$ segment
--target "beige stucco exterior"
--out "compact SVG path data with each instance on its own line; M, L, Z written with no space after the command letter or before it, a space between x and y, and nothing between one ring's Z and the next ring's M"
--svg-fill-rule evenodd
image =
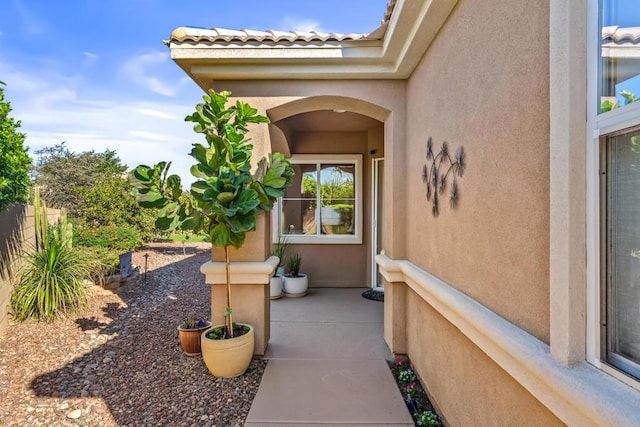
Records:
M524 388L413 291L407 290L406 304L407 350L419 376L427 388L433 402L446 417L448 424L454 426L489 425L518 426L534 425L550 427L565 425Z
M547 28L548 22L548 3L539 1L521 8L506 0L482 3L460 2L407 83L407 185L410 196L407 200L407 259L460 290L544 341L549 341L548 237L549 233L549 106L548 98L549 64ZM459 146L464 146L467 166L464 175L458 182L460 196L458 209L450 209L446 192L437 218L430 214L430 204L423 195L426 187L420 179L422 166L426 163L425 148L427 136L432 136L436 150L446 139L452 152ZM504 36L511 34L537 34L525 44Z
M586 135L587 23L597 9L597 2L550 0L525 4L503 0L480 2L468 0L398 1L381 37L353 41L330 37L322 51L306 40L283 43L271 38L260 51L251 40L207 49L211 38L195 52L178 40L170 43L173 58L204 89L229 90L270 117L272 124L261 126L254 134L258 154L280 151L289 156L297 154L353 153L364 156L364 231L362 245L297 245L312 286L367 286L371 279L371 159L384 157L382 188L382 252L375 258L385 279L384 337L392 352L409 357L448 425L638 425L640 414L640 382L606 371L597 360L587 360L586 344L594 333L586 318L588 264L585 255L591 250L585 231L588 216ZM464 175L457 178L458 202L455 209L449 205L448 187L440 197L439 214L434 217L422 177L428 137L432 138L435 154L446 140L451 153L464 146ZM335 108L375 121L365 128L347 129L347 122L332 114Z

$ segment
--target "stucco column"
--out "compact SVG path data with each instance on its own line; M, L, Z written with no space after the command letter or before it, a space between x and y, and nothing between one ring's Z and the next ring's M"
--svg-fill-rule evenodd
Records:
M405 124L406 112L396 110L389 114L384 126L384 172L383 191L382 246L392 259L404 259L406 255L406 204L407 200L406 169L406 157Z
M254 355L264 355L270 336L270 299L269 282L279 261L277 257L270 257L271 247L268 221L269 217L266 212L258 216L256 230L247 234L245 243L240 249L230 248L229 255L231 262L231 304L233 320L238 323L248 323L254 327L255 339ZM211 303L212 325L219 325L224 323L224 315L226 311L226 275L224 253L224 248L213 248L212 255L212 261L202 265L201 271L205 276L205 282L211 285Z
M384 338L391 351L395 355L403 355L407 354L406 308L407 290L407 285L403 280L403 276L398 262L395 261L386 256L385 250L375 257L381 273L387 281L385 285L384 312Z
M278 258L274 256L263 262L232 262L230 267L231 295L231 302L233 321L239 323L247 323L254 327L255 339L254 355L264 355L270 336L270 309L269 282L278 263ZM205 276L205 282L211 285L212 311L212 325L223 325L226 308L226 271L224 262L207 262L201 266L201 271Z
M553 357L566 365L585 361L585 338L586 264L585 260L586 238L586 118L587 67L586 48L587 33L586 28L587 3L582 0L550 0L550 86L550 234L550 346Z

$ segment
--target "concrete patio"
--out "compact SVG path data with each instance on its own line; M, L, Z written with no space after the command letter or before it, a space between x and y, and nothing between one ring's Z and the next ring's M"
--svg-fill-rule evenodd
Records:
M386 362L392 356L383 338L383 303L364 299L361 295L365 288L336 289L314 288L304 298L283 298L271 302L271 337L265 356L269 361L257 394L246 420L246 426L338 425L361 426L414 426L413 422Z

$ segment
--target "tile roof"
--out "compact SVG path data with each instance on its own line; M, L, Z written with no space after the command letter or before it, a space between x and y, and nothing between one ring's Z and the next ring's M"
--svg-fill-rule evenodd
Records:
M305 43L318 42L327 42L331 41L338 42L358 40L366 38L368 34L344 34L332 33L293 31L282 31L270 30L266 31L246 30L234 30L218 28L204 29L180 27L172 32L169 42L173 43L216 44L221 42L226 43L242 43L242 44L254 42L261 43L269 42L277 44L286 43L294 43L301 42Z
M628 27L622 28L618 26L609 26L607 27L603 27L602 32L602 43L628 44L640 44L640 27Z
M241 30L235 30L219 28L204 29L200 28L180 27L173 31L169 40L164 43L168 44L172 43L179 44L185 43L192 44L253 44L281 44L286 45L296 43L306 44L311 43L340 42L360 40L374 40L382 38L384 31L390 20L397 0L389 0L382 22L380 27L370 33L364 34L347 33L349 34L296 31L280 31L274 30L260 31L247 29Z

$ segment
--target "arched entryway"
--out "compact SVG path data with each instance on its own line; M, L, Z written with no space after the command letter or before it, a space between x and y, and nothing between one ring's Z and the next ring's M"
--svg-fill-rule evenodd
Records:
M381 188L377 181L382 175L382 160L384 156L384 119L388 113L385 109L358 99L333 96L319 96L300 99L266 110L271 122L269 134L273 151L283 152L291 159L297 174L293 184L272 218L272 236L285 235L289 241L291 252L299 252L303 259L302 271L308 274L311 287L366 287L380 284L373 256L379 251L381 242L381 228L378 223L382 217Z

